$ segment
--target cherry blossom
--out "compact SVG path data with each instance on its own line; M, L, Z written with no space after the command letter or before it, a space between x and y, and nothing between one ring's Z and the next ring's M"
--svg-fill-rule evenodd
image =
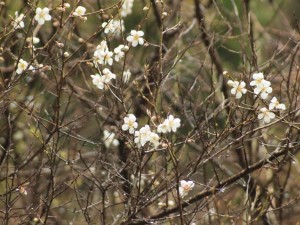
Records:
M133 47L136 47L139 43L139 45L143 45L144 43L144 39L142 37L144 36L144 32L142 31L131 30L130 34L131 35L127 37L126 40L131 43Z
M78 6L75 10L73 14L73 16L78 17L82 17L86 12L86 8L82 6Z
M24 28L25 25L23 19L24 21L25 15L23 14L18 15L18 14L17 10L15 13L15 17L13 21L12 20L12 25L15 30L18 29Z
M263 80L264 80L264 76L263 73L259 72L260 73L255 73L252 75L253 79L254 80L250 82L250 86L259 86L261 85Z
M167 119L165 119L163 123L158 125L157 132L160 133L176 132L179 127L181 126L181 122L179 118L174 118L174 116L173 115L169 115Z
M230 79L227 84L232 87L231 92L232 95L236 95L235 96L236 99L240 99L244 93L245 95L247 91L247 89L245 89L245 87L246 85L244 81L239 81L241 82L235 81L231 81Z
M126 17L128 15L132 13L132 9L134 1L135 0L124 0L124 1L121 8L121 15L122 17Z
M275 108L276 109L281 110L285 110L286 108L285 104L281 103L280 104L276 97L274 97L271 99L271 103L269 105L269 109L271 110Z
M135 131L135 137L134 142L139 145L143 146L150 140L150 136L151 132L149 125L146 125L139 130L140 131Z
M38 24L42 25L46 22L44 21L50 21L51 19L51 15L49 15L49 8L46 7L44 8L43 9L38 7L36 10L36 14L34 18L38 23Z
M270 119L274 119L275 118L275 114L267 109L268 108L264 107L260 109L260 113L258 114L258 118L259 120L263 120L265 124L266 123L268 123L272 120Z
M269 81L263 80L262 79L261 85L256 86L255 90L254 88L254 93L257 95L261 95L259 96L263 99L266 99L268 95L268 94L272 93L272 88L270 87L271 83Z
M193 188L195 184L193 183L195 182L191 181L182 180L180 181L179 192L180 196L183 197L187 195Z
M127 131L128 130L130 134L134 134L135 129L138 127L138 123L136 122L136 118L134 114L128 114L124 119L124 124L122 125L122 129L123 131Z
M108 130L104 130L103 134L103 138L102 139L107 149L108 148L111 146L111 145L116 147L117 146L119 145L119 141L115 138L115 133L107 131Z

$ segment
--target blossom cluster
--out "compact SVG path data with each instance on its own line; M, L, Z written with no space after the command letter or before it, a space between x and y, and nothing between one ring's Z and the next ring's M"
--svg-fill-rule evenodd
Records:
M141 147L145 146L146 143L149 142L156 148L159 146L160 142L159 143L160 138L158 134L156 133L161 133L176 132L177 130L180 126L180 119L178 118L174 118L174 116L173 115L169 115L167 119L165 119L163 123L158 125L157 128L157 132L151 131L150 125L146 125L137 130L138 124L136 121L136 117L132 114L128 114L124 119L124 124L122 125L122 129L123 131L127 131L131 134L134 134L134 141L137 145L137 146Z
M266 80L265 81L264 74L260 72L258 73L254 73L252 76L253 80L249 83L251 87L252 85L254 94L264 100L267 99L268 95L272 93L273 90L271 86L271 82ZM268 124L271 120L275 118L275 114L270 110L284 110L287 108L286 107L283 103L279 103L279 102L275 96L271 100L268 108L264 107L260 109L259 110L258 119L263 121ZM232 87L231 92L231 94L235 96L236 99L241 99L242 95L247 93L246 84L244 81L236 81L230 80L227 82L228 86Z

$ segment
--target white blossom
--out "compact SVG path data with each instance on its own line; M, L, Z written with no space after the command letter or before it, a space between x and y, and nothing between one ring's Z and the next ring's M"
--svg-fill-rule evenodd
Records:
M104 28L104 33L106 34L115 32L115 28L114 25L113 20L108 21L110 22L103 22L102 24L102 28Z
M22 59L20 59L18 63L16 73L19 74L23 73L27 68L29 64L24 60ZM28 70L32 70L34 69L31 65L28 69Z
M96 75L91 75L92 79L93 79L92 81L95 86L97 86L97 88L102 89L104 88L104 77L99 75L100 74L94 74Z
M124 124L122 125L122 129L123 131L127 131L128 130L130 134L134 134L135 129L138 127L138 123L136 122L136 118L134 114L128 114L124 119Z
M125 30L124 23L123 19L119 19L121 20L114 20L113 22L115 29L115 34L118 36L119 35Z
M269 109L271 110L275 108L276 109L281 110L285 110L286 108L285 104L281 103L280 104L276 97L274 97L271 99L271 103L269 105Z
M139 130L140 131L135 131L135 137L134 142L139 145L143 146L150 140L150 136L151 132L149 125L146 125Z
M272 93L272 88L270 87L271 83L269 81L263 80L262 80L261 84L255 87L254 92L257 96L259 94L262 99L266 99L268 95L268 94Z
M133 47L136 47L138 44L143 45L144 43L144 39L142 37L144 36L144 32L142 31L131 30L130 34L131 35L127 37L126 40L131 43Z
M264 107L260 109L260 113L258 114L258 118L259 120L263 120L266 123L268 123L272 120L270 119L274 119L275 118L275 114L267 109L268 108Z
M156 133L152 132L151 132L149 137L149 141L153 144L154 148L157 148L159 145L159 137Z
M102 28L104 28L104 33L106 34L110 33L114 33L116 35L120 35L121 32L125 30L124 23L124 21L122 20L112 20L112 19L107 22L103 22L102 24Z
M121 15L122 17L126 17L128 15L132 13L132 9L134 1L135 0L124 0L121 8Z
M120 45L114 49L114 55L115 53L114 57L116 62L119 62L121 58L123 58L125 54L125 47L124 45Z
M13 21L12 20L12 25L15 30L18 29L24 28L25 24L24 26L24 21L23 21L25 17L25 15L23 14L18 15L18 14L17 10L15 13L15 17Z
M115 138L115 133L107 131L108 130L104 130L103 135L103 139L102 139L106 147L107 148L108 148L112 145L113 146L117 146L119 145L119 141Z
M247 89L245 89L246 84L245 83L244 81L239 82L237 81L233 81L228 84L232 86L231 93L233 96L234 94L236 99L240 99L244 93L245 95L247 91Z
M250 86L259 86L261 85L263 80L264 80L264 76L263 73L259 72L260 73L255 73L252 75L253 79L254 80L250 82Z
M108 50L107 46L103 46L106 42L102 45L98 45L96 51L94 53L94 62L95 64L98 63L102 65L102 64L106 65L107 64L112 65L113 63L113 54L112 52Z
M82 6L78 6L75 10L73 14L73 16L78 17L82 17L86 12L86 8Z
M195 182L191 181L182 180L180 181L179 192L180 196L183 197L187 195L193 188L195 184L193 183Z
M157 132L160 133L176 132L179 127L181 126L181 122L179 118L174 118L174 116L173 115L169 115L167 119L165 119L163 123L158 125Z
M40 25L42 25L46 22L44 21L50 21L51 19L51 15L49 15L49 8L46 7L44 8L43 9L38 7L36 10L36 14L34 18Z
M102 72L103 76L104 78L105 76L104 81L105 83L109 83L112 79L116 79L116 75L113 73L107 68L105 68L105 70L104 68Z

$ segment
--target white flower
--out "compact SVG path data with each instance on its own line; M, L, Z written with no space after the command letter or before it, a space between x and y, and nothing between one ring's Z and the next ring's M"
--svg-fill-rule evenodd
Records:
M130 34L132 34L126 38L127 41L133 44L131 45L134 47L136 47L138 44L143 45L144 43L144 39L142 37L144 36L144 32L142 31L131 30Z
M281 110L285 110L286 108L285 104L282 103L280 104L276 97L274 97L271 99L271 103L269 105L269 109L271 110L275 108L276 109Z
M104 41L101 41L100 46L99 44L96 48L96 51L107 51L108 49L107 43L104 39Z
M146 125L139 130L140 131L135 131L135 137L134 142L139 145L143 146L150 140L150 136L151 132L149 125Z
M125 131L129 130L130 135L131 134L134 134L135 129L138 127L138 123L136 122L136 118L134 114L128 114L124 119L124 124L122 126L122 130Z
M124 25L124 21L121 19L119 20L114 20L113 22L115 29L115 33L116 35L120 35L125 29Z
M25 60L21 59L20 59L18 63L16 73L19 74L23 73L27 68L28 66L28 64Z
M123 77L123 82L126 83L130 80L131 74L131 73L129 69L125 71L124 70Z
M269 81L263 80L262 80L261 84L255 87L254 92L256 95L260 94L260 96L262 99L266 99L268 95L268 94L272 93L272 88L270 87L271 83Z
M120 45L114 49L115 59L116 62L119 62L120 59L124 57L125 53L124 52L125 47L124 45Z
M163 124L159 124L157 130L158 133L167 133L168 131L168 124L166 123L161 123Z
M163 123L158 125L157 132L159 133L176 132L177 130L177 128L179 128L181 124L180 124L181 122L179 118L174 118L174 116L173 115L169 115L167 119L165 119Z
M194 185L195 185L193 181L188 181L182 180L180 181L179 192L181 197L182 197L186 196L189 192L190 191L193 189Z
M235 97L236 99L240 99L242 96L242 94L246 94L247 90L248 89L245 89L246 84L245 83L244 81L239 82L237 81L232 81L234 82L230 83L232 85L231 94L236 96Z
M113 21L113 20L108 21L110 22L103 22L102 24L102 28L104 28L104 32L105 34L112 33L115 31L115 27Z
M86 8L82 6L78 6L75 10L73 14L73 16L78 17L79 17L83 16L86 12Z
M106 65L107 64L112 65L113 61L113 53L106 48L103 51L102 47L103 48L106 46L101 46L100 44L99 49L95 49L97 50L94 53L94 60L95 64L98 63L102 65L102 64ZM98 48L98 46L96 47Z
M168 131L171 132L171 131L176 132L177 128L179 128L181 124L179 123L181 122L179 118L174 118L174 116L173 115L169 115L167 119L166 118L165 122L168 126Z
M51 16L49 14L49 8L46 7L42 9L38 7L36 10L36 14L34 18L40 25L42 25L46 22L44 21L49 21L51 20Z
M263 80L264 80L264 76L263 73L259 72L260 73L254 73L252 77L253 77L253 81L250 82L250 86L259 86L261 85Z
M17 10L15 13L15 17L13 21L12 20L12 25L15 30L18 29L24 28L24 26L25 26L23 21L25 17L25 15L23 14L18 15L18 14Z
M134 1L135 0L124 0L124 1L121 8L121 16L124 17L132 13L132 9Z
M116 79L116 75L113 73L107 68L106 68L104 69L103 69L102 73L104 78L104 82L107 83L108 83L112 80L110 79Z
M106 147L107 148L108 148L112 145L113 146L117 146L119 145L119 141L116 139L115 138L115 133L107 131L108 130L104 130L103 137L103 141Z
M264 120L265 123L269 123L271 119L274 119L275 118L275 114L267 109L267 108L264 107L260 109L260 114L259 112L258 119L260 120Z
M94 79L92 81L94 85L98 87L99 89L103 89L104 87L104 77L99 75L100 74L94 74L96 75L92 75L90 76Z
M121 32L125 30L124 25L124 21L122 20L112 20L112 19L107 22L103 22L102 24L102 28L104 28L104 33L106 34L110 33L114 33L115 35L119 35Z
M157 148L159 145L159 137L156 133L152 132L151 132L149 137L149 141L153 144L154 148Z

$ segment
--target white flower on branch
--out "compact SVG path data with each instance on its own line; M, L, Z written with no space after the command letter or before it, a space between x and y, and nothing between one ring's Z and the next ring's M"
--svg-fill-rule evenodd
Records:
M135 47L139 44L140 45L144 45L144 39L142 37L144 36L144 32L142 31L131 30L130 34L131 35L127 37L126 40L131 43L133 47Z
M85 15L86 11L86 8L82 6L78 6L75 10L73 14L73 16L77 17L81 17Z
M36 10L36 14L34 18L38 23L38 24L42 25L46 22L44 21L50 21L51 19L51 15L49 15L49 8L46 7L44 8L43 9L38 7Z
M127 131L128 130L130 134L134 134L135 129L138 127L138 123L136 122L136 118L134 114L128 114L124 119L124 124L122 125L122 129L123 131Z
M24 21L25 15L23 14L18 15L18 14L17 10L15 13L15 17L13 21L12 20L12 25L15 30L18 29L24 28L25 25L23 19Z
M281 110L285 110L286 108L285 104L281 103L280 104L276 97L274 97L271 99L271 103L269 105L269 109L271 110L275 108L276 109Z
M260 113L258 114L258 118L259 120L263 120L265 124L266 123L268 123L272 120L270 119L274 119L275 118L275 114L267 109L268 108L264 107L260 109Z
M232 87L231 92L231 94L235 96L236 99L240 99L242 96L242 95L247 93L247 89L245 87L246 85L244 81L239 81L241 82L229 80L227 84Z
M119 145L119 141L115 138L115 133L107 131L108 130L104 130L103 137L103 141L107 149L108 148L111 146L111 145L116 147L117 146Z
M193 181L190 181L182 180L180 181L179 192L180 196L183 197L187 195L194 187L194 185L195 185Z

